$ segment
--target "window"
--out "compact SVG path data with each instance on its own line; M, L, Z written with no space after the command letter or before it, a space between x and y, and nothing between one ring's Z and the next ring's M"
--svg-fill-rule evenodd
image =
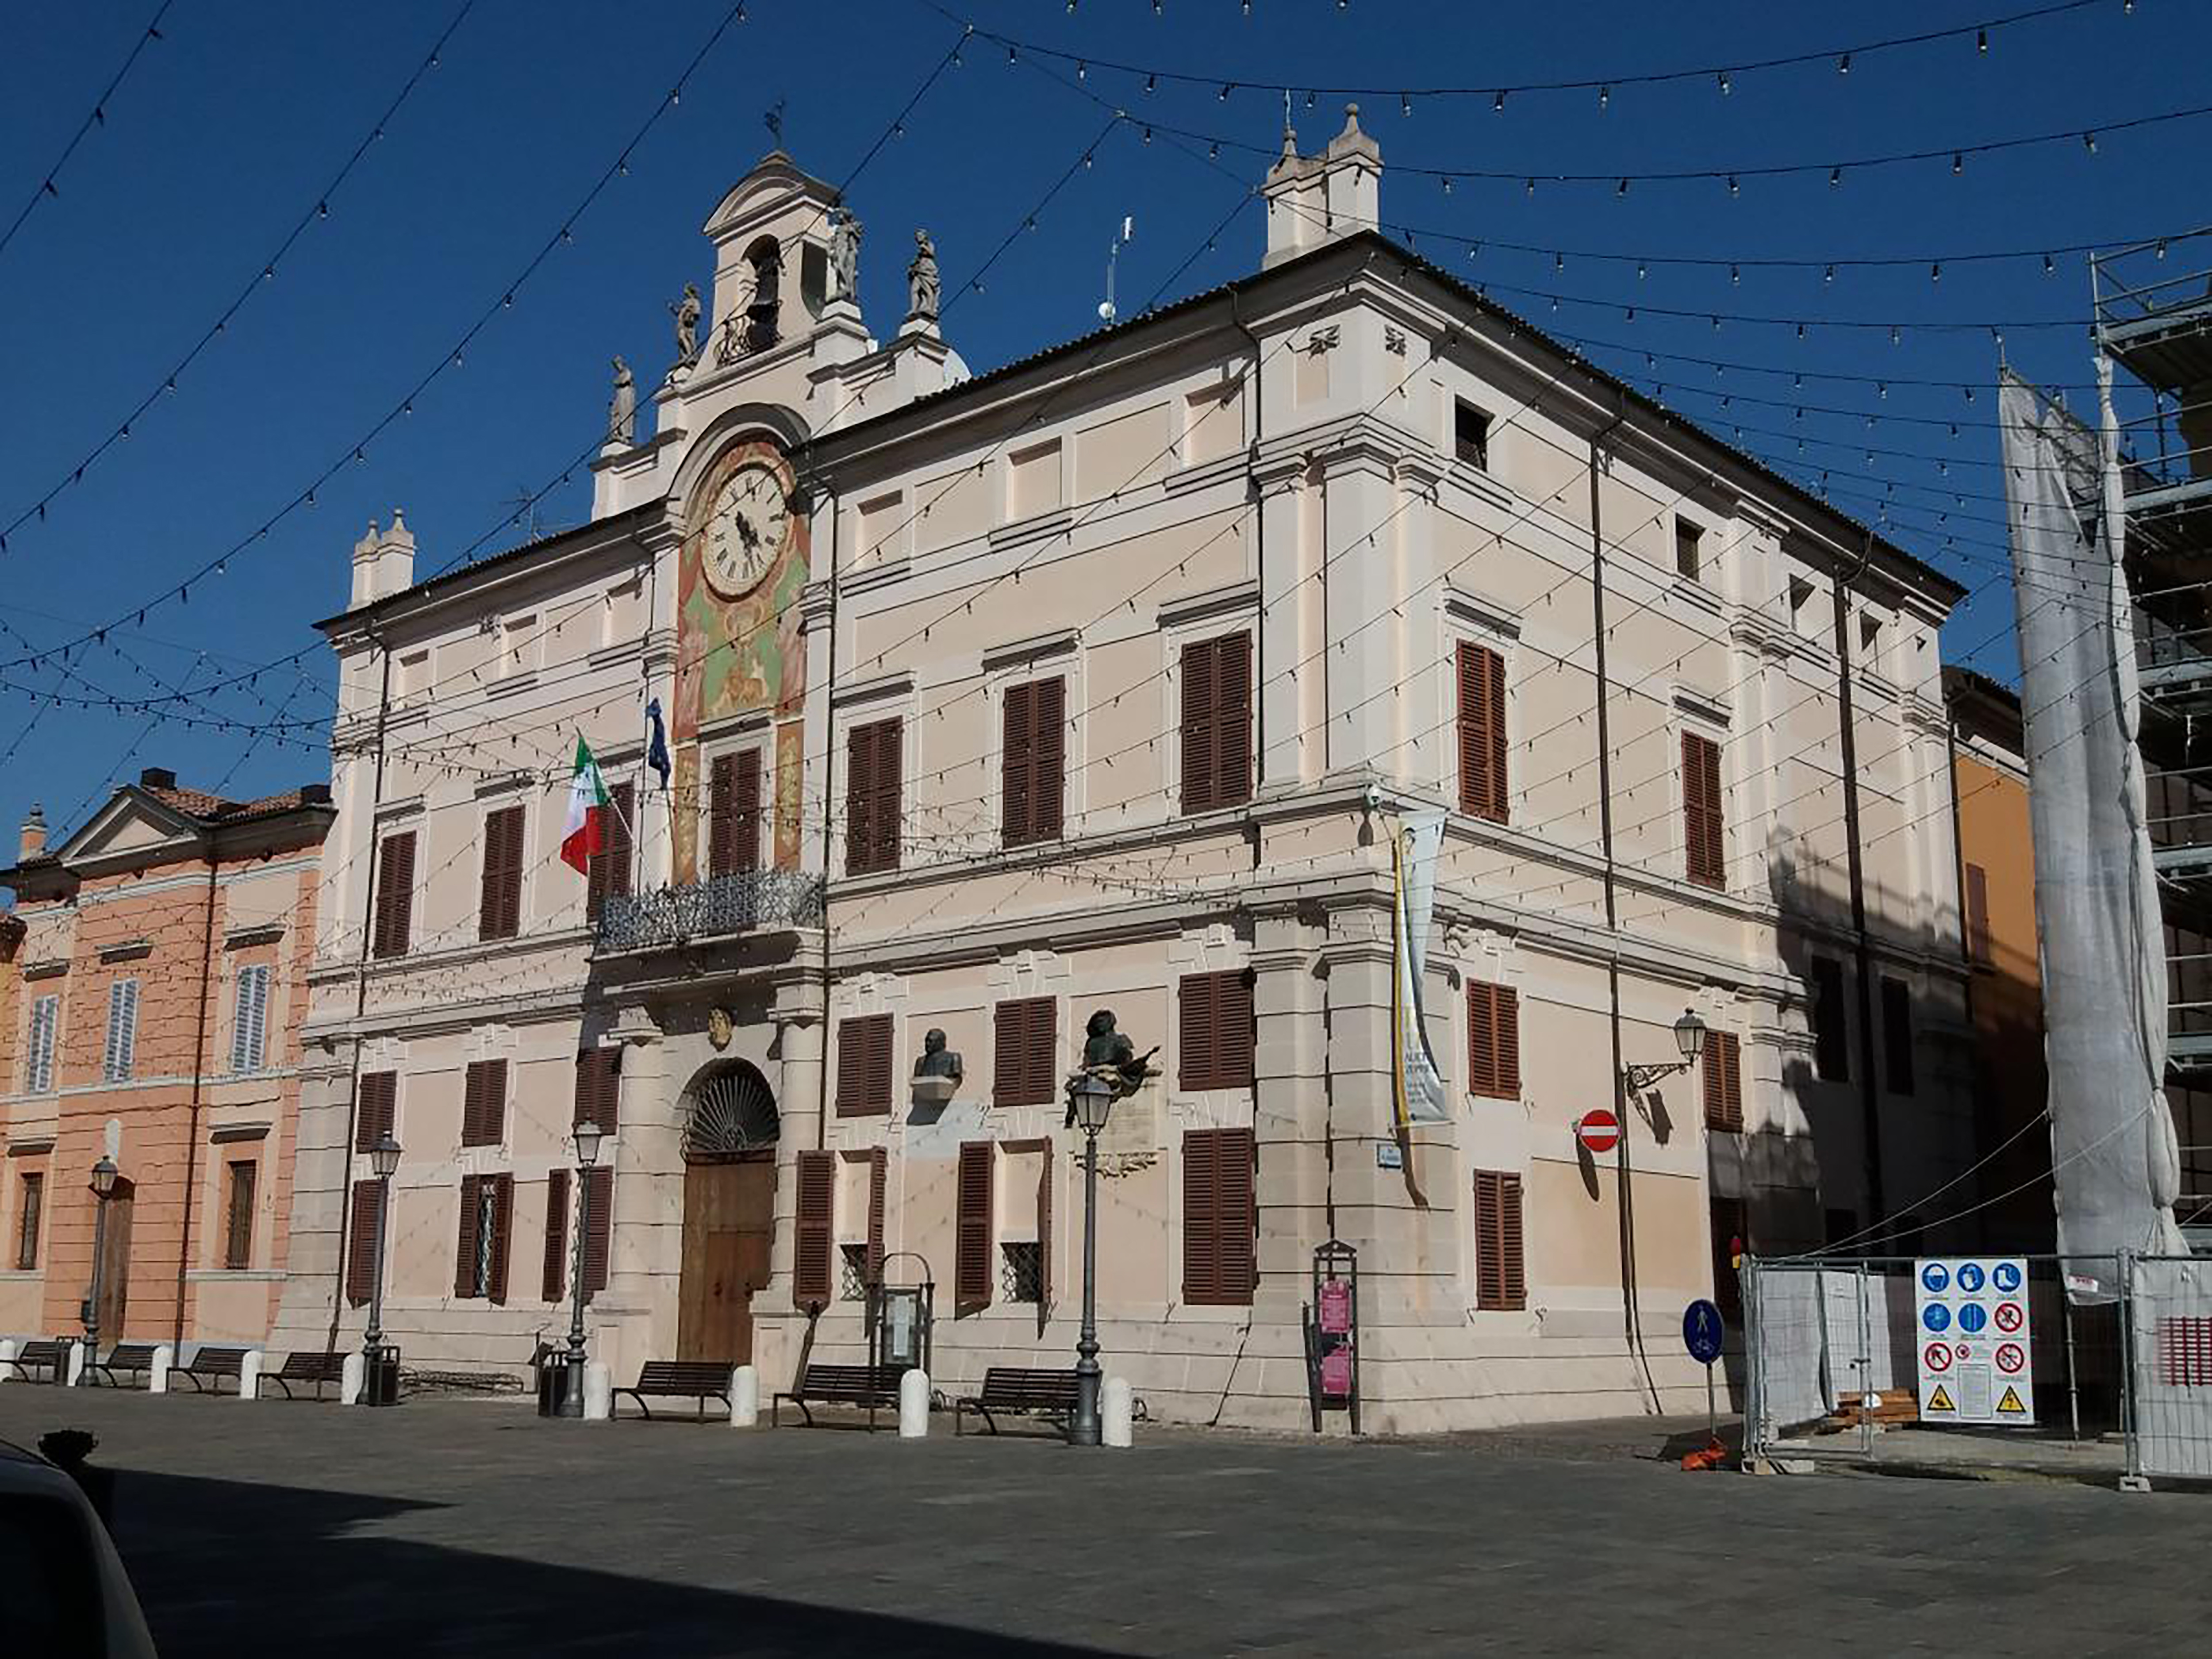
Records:
M1994 963L1990 924L1987 872L1982 866L1968 863L1965 867L1965 920L1967 955L1971 964L1985 967Z
M1910 988L1904 981L1886 976L1881 980L1882 1023L1885 1052L1886 1085L1890 1093L1910 1097L1915 1091L1914 1051Z
M1254 1188L1255 1133L1249 1127L1186 1131L1182 1141L1183 1258L1183 1300L1194 1305L1249 1305L1256 1283L1256 1213Z
M518 805L492 812L484 819L479 938L486 940L512 939L519 933L520 919L525 809Z
M1713 889L1725 887L1723 812L1719 770L1719 744L1711 739L1693 732L1684 732L1681 738L1681 771L1686 877L1691 882Z
M1042 1244L1037 1241L1007 1242L1001 1244L1001 1296L1009 1304L1041 1304L1043 1300L1042 1279Z
M385 1133L396 1132L396 1073L387 1071L362 1074L358 1081L356 1095L356 1128L355 1149L357 1152L371 1152Z
M762 752L757 748L716 756L710 769L708 844L709 876L718 877L757 870L760 863L760 825L762 812Z
M1522 1178L1517 1173L1478 1170L1474 1173L1474 1217L1478 1311L1517 1311L1524 1309L1526 1301Z
M569 1170L554 1168L547 1175L545 1241L540 1299L556 1304L565 1299L568 1266L568 1226L571 1201L569 1194Z
M1252 979L1248 970L1237 969L1182 976L1178 989L1178 1049L1180 1087L1188 1090L1250 1088L1254 1081L1255 1026Z
M584 1048L577 1054L573 1124L593 1121L605 1133L614 1133L618 1127L620 1068L623 1049L620 1045Z
M382 1182L371 1177L356 1180L351 1188L346 1255L345 1294L349 1306L360 1307L371 1301L379 1255L379 1238Z
M1693 581L1700 580L1702 565L1701 545L1703 531L1701 527L1684 519L1677 518L1675 521L1675 554L1678 575Z
M507 1299L508 1243L512 1218L512 1178L506 1174L467 1176L462 1184L454 1294L458 1298L486 1299L502 1305Z
M501 670L507 674L520 673L531 667L535 653L538 623L535 615L524 615L506 619L501 634Z
M20 1177L20 1205L15 1265L19 1271L31 1271L37 1267L43 1203L44 1173L25 1173Z
M1842 964L1832 959L1816 957L1812 963L1813 994L1812 1017L1815 1052L1815 1073L1820 1080L1842 1082L1849 1079L1847 1033Z
M1489 443L1492 422L1489 416L1465 401L1456 401L1455 407L1455 453L1457 460L1480 470L1489 471Z
M1701 1079L1705 1123L1709 1129L1720 1132L1741 1132L1744 1127L1741 1092L1739 1039L1735 1034L1708 1030L1702 1059Z
M1008 519L1017 520L1062 505L1061 445L1055 438L1008 455Z
M45 1093L52 1088L52 1064L57 1038L59 997L52 994L37 998L32 1005L23 1085L28 1094Z
M1242 632L1184 646L1181 654L1181 753L1182 809L1188 813L1242 805L1251 798L1253 773L1251 723L1250 638Z
M839 1116L886 1115L893 1109L893 1016L886 1014L842 1018L838 1024L836 1113Z
M994 1176L994 1143L982 1141L962 1143L957 1168L955 1273L955 1315L981 1309L991 1302Z
M1713 1196L1709 1200L1709 1225L1712 1258L1714 1302L1731 1323L1741 1322L1741 1281L1736 1257L1749 1248L1746 1206L1742 1199Z
M110 1083L128 1080L133 1076L139 983L136 979L118 980L111 984L108 1018L103 1065L103 1079Z
M1860 617L1859 642L1863 665L1868 672L1879 674L1881 671L1883 619L1871 612L1862 611Z
M1458 709L1457 713L1460 805L1462 811L1500 823L1508 821L1504 683L1504 660L1499 653L1464 641L1457 647Z
M503 1138L507 1085L507 1063L503 1059L471 1062L465 1071L461 1146L499 1146Z
M379 847L371 952L379 959L404 956L410 945L416 834L411 830L387 836Z
M840 1246L840 1272L839 1300L848 1302L864 1302L866 1297L869 1281L869 1250L866 1243L843 1243Z
M848 734L847 819L847 865L848 875L894 871L900 867L903 719L895 718L852 728Z
M999 1003L995 1011L994 1105L1009 1107L1051 1103L1058 1096L1054 999L1044 997Z
M1009 848L1057 839L1062 831L1065 786L1064 679L1057 678L1012 685L1006 688L1002 728L1002 833L1004 844Z
M1792 627L1802 638L1816 638L1820 632L1818 611L1810 604L1816 589L1809 580L1793 577L1788 583L1787 599Z
M266 964L254 964L240 969L237 979L230 1069L234 1073L245 1074L260 1071L264 1062L266 1016L271 969Z
M599 852L590 856L587 876L587 921L597 921L609 897L628 896L631 890L635 784L626 781L607 786L611 810L605 815L603 845Z
M235 1160L228 1164L228 1194L223 1266L229 1270L242 1270L252 1267L257 1166L252 1160Z
M1492 1098L1518 1099L1521 1091L1518 1045L1517 992L1514 988L1471 981L1468 988L1469 1055L1468 1089L1472 1094Z

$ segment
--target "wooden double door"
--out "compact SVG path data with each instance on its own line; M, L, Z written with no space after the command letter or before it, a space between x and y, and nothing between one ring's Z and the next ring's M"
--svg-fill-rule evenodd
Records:
M685 1176L684 1236L676 1358L745 1364L753 1358L752 1299L769 1278L775 1178L774 1150L765 1147L730 1160L687 1164Z

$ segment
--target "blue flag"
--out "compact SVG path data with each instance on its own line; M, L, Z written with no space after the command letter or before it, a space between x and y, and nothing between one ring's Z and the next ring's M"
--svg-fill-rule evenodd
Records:
M672 769L659 701L655 698L649 701L646 713L647 731L647 763L659 775L664 792L668 788Z

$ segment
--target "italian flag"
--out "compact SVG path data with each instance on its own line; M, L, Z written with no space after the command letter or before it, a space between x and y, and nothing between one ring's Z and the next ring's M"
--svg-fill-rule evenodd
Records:
M580 736L576 750L565 834L560 850L561 859L581 874L589 874L589 859L606 846L606 818L612 807L598 765L585 740Z

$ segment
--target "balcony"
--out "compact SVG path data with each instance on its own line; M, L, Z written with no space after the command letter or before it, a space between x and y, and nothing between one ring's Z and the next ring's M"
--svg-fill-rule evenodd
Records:
M771 870L739 872L636 895L610 896L596 924L595 951L603 955L676 947L767 928L798 928L820 926L824 916L823 882L820 876L792 871Z

